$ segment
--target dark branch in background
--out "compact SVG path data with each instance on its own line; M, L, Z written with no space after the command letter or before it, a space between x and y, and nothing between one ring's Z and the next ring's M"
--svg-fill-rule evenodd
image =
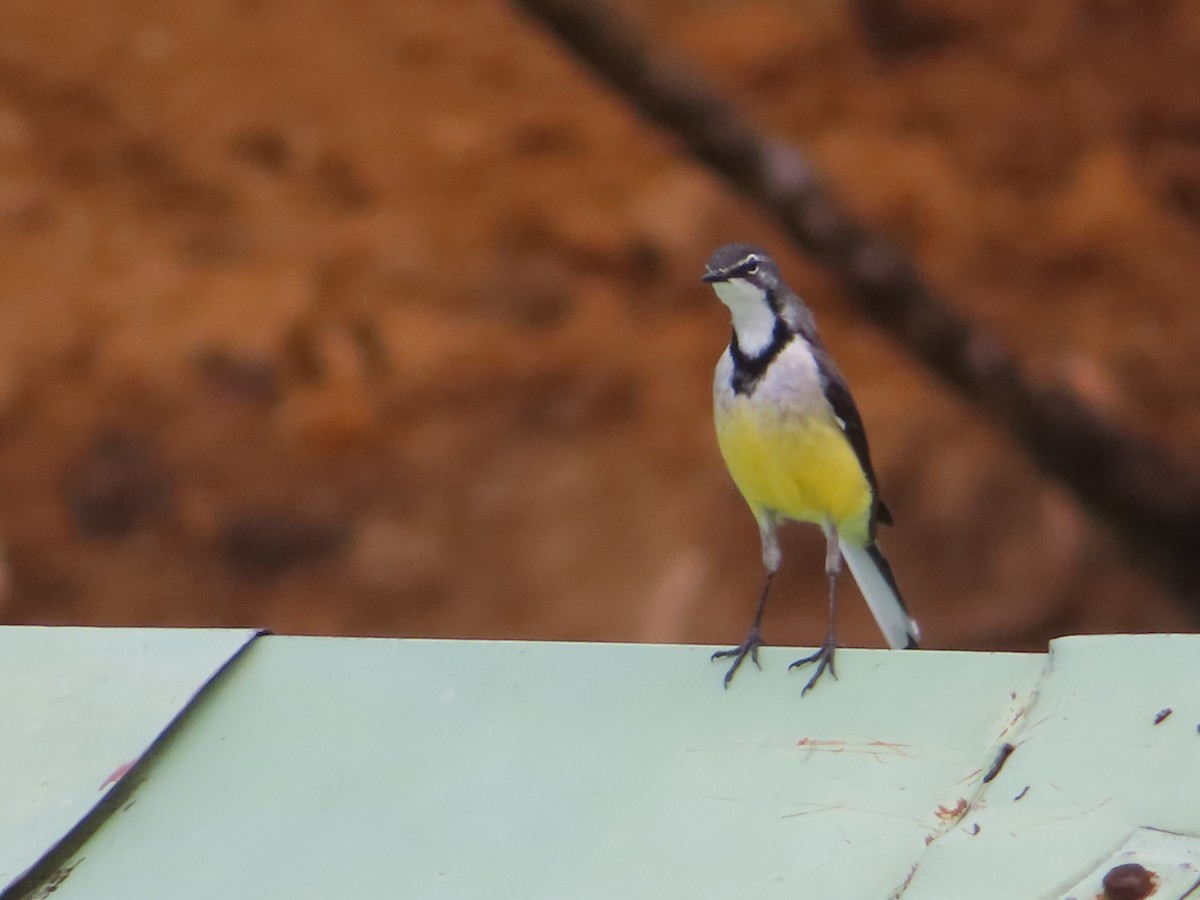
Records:
M1001 342L958 316L923 282L907 256L847 216L817 179L811 167L791 148L765 139L712 90L626 25L602 0L515 0L517 5L539 20L651 121L682 140L688 151L755 203L772 214L797 244L838 276L845 289L872 320L890 332L943 379L1009 430L1044 470L1067 487L1088 507L1114 527L1139 558L1178 589L1191 606L1200 608L1200 474L1181 467L1162 450L1106 424L1069 390L1031 385Z

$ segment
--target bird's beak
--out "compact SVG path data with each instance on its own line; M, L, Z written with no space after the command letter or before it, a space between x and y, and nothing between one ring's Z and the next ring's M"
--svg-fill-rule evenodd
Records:
M711 283L726 280L726 274L720 270L707 270L701 277L701 282Z

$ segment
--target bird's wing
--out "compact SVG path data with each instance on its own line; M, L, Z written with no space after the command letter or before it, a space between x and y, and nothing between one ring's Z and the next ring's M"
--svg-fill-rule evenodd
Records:
M880 498L876 478L871 461L865 429L855 403L847 385L829 354L818 341L814 339L813 344L824 395L849 442L868 481L875 499L875 507L872 519L872 530L875 520L890 526L893 522L890 511Z

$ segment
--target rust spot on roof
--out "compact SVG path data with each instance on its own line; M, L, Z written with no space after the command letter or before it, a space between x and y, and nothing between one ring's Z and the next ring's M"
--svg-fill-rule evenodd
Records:
M953 821L962 817L969 808L969 804L966 798L959 798L956 804L952 807L948 807L940 804L935 811L936 816L945 821Z

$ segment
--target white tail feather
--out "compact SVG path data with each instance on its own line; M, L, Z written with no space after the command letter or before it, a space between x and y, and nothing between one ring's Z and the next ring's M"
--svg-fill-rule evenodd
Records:
M893 649L903 649L915 643L919 636L919 629L916 622L909 615L891 580L880 568L868 549L855 546L839 541L839 548L862 594L889 646Z

